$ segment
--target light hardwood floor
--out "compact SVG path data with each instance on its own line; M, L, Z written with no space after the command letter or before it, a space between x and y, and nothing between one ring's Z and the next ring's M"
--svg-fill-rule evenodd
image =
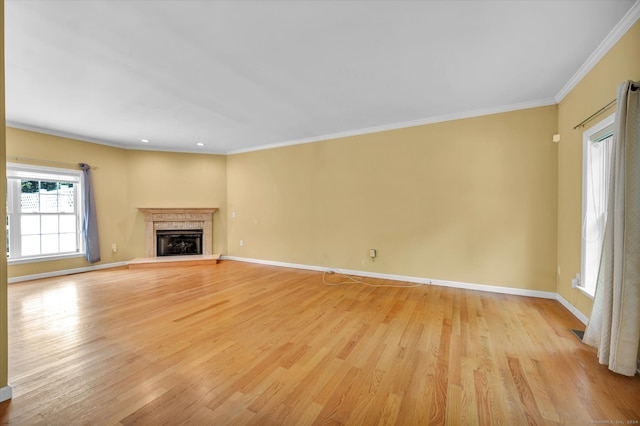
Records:
M10 379L14 392L13 400L0 404L0 421L22 425L127 424L265 424L282 425L315 424L452 424L522 425L527 424L636 424L640 418L640 377L620 377L597 364L594 350L580 343L568 330L583 326L556 301L429 286L406 288L374 288L358 284L335 287L322 285L322 273L226 261L217 265L147 269L101 271L9 285ZM381 280L367 279L372 284L390 283Z

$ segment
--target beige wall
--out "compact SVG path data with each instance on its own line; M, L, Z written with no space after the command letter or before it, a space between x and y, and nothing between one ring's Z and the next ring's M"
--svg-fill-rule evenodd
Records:
M144 256L144 223L136 207L219 207L224 211L226 200L226 160L224 156L168 153L160 153L149 151L132 151L18 129L7 128L7 162L15 161L15 156L70 163L85 162L94 167L93 173L101 248L101 264L116 263ZM12 265L8 268L9 276L14 277L89 266L84 257L63 260ZM225 222L222 212L214 215L214 249L221 250L226 249L226 235ZM114 242L118 248L117 254L112 252L111 247Z
M6 386L8 382L8 351L7 306L7 268L6 257L2 256L0 263L0 388ZM5 126L5 95L4 72L4 2L0 2L0 150L4 150L6 145ZM0 205L6 205L6 195L5 191L0 191ZM6 230L4 226L0 232L0 239L6 242ZM5 164L0 165L0 172L6 174ZM3 209L3 223L6 223L6 209Z
M17 156L73 163L86 162L97 168L94 172L103 264L144 256L144 222L136 207L220 207L214 218L214 252L238 256L374 272L549 291L555 291L556 145L549 141L556 129L556 106L545 107L230 156L132 151L12 128L7 129L7 161ZM14 277L89 266L83 258L9 266L9 277ZM375 263L368 258L368 248L379 250ZM111 243L118 245L118 253L111 253ZM231 219L231 210L237 213L237 219Z
M571 279L580 271L581 259L582 162L582 140L584 131L609 115L615 113L615 106L609 109L589 123L586 127L573 130L573 127L615 98L618 84L626 80L640 80L640 21L638 21L602 59L559 104L558 125L562 140L558 148L558 270L558 293L578 309L585 315L589 317L592 306L592 300L581 292L571 287Z
M228 219L229 254L235 256L347 269L547 291L556 291L556 196L557 146L550 141L557 128L556 105L506 113L229 156L227 161L228 181L228 211L238 216ZM370 248L378 249L378 256L373 263L367 255Z
M218 155L188 154L145 151L126 151L128 178L128 203L135 216L133 229L127 242L137 256L143 256L144 250L144 230L143 215L135 208L144 207L150 208L215 207L221 209L213 215L213 253L225 254L227 245L226 232L226 205L227 193L226 170L226 157Z
M96 194L96 206L100 239L101 263L111 263L126 260L129 253L124 244L127 233L127 223L128 219L126 199L123 195L121 189L126 187L125 151L111 147L7 127L7 162L16 162L15 157L33 158L68 163L85 162L91 166L94 186ZM62 260L13 265L9 265L9 277L43 273L58 270L86 267L90 264L82 257ZM111 253L111 243L117 243L120 248L117 254ZM51 164L41 163L46 166Z

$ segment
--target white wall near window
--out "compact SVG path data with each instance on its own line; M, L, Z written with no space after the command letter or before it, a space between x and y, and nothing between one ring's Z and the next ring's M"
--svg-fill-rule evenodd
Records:
M9 263L19 263L82 256L84 252L83 241L81 233L83 213L82 206L82 171L66 169L7 163L7 254Z
M582 204L582 221L581 225L582 239L581 278L579 288L593 298L595 290L606 221L607 202L609 185L609 174L612 148L614 115L611 115L585 132L583 136Z

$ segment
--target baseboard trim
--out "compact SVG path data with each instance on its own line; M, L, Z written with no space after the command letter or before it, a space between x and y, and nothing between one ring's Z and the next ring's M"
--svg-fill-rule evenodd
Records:
M583 314L571 304L563 297L559 294L555 293L556 299L559 302L568 310L579 320L585 325L587 325L588 321L588 317L587 317Z
M230 260L274 266L325 272L326 271L332 271L348 275L376 278L439 286L481 291L504 294L542 298L549 299L556 299L557 294L553 292L540 291L488 285L484 284L468 283L427 278L400 275L379 273L366 271L340 269L320 266L290 263L265 260L232 256L222 256L220 260Z
M70 275L80 273L93 271L97 270L114 268L123 266L126 267L128 263L126 262L118 262L114 263L111 263L85 267L70 269L47 272L45 273L35 274L9 278L7 281L9 284L14 283L33 280L38 279L55 277L57 276Z
M274 261L234 256L221 256L220 260L229 260L266 265L324 272L325 271L332 271L349 275L385 279L431 285L435 285L456 288L497 293L557 300L585 325L589 319L557 293L534 290L521 289L474 283L469 283L435 279L391 274L386 274L367 271L350 270L311 265ZM9 278L7 283L13 283L73 274L98 270L127 266L129 262L112 263L50 272Z
M13 395L12 394L12 387L8 384L0 389L0 402L2 402L11 399Z

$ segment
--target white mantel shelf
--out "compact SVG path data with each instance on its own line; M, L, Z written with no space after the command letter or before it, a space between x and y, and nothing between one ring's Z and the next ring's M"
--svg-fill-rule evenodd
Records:
M192 208L152 208L140 207L137 209L144 214L145 228L145 258L152 258L156 257L156 230L163 230L186 229L202 229L203 233L203 256L213 255L212 251L213 231L213 214L219 209L214 207Z
M212 214L218 210L218 208L150 208L138 207L138 209L146 215L149 214Z

